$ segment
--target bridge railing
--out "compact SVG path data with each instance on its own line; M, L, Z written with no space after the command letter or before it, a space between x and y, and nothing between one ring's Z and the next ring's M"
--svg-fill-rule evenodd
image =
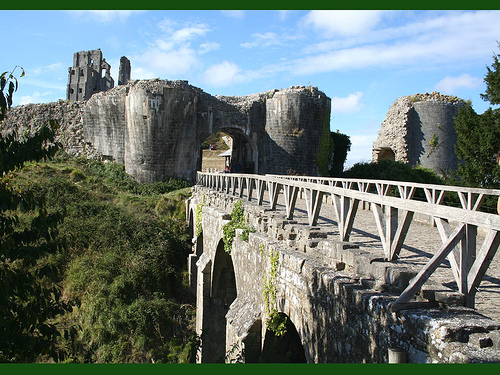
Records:
M500 197L500 190L482 189L381 180L328 178L297 176L258 175L223 173L204 173L198 172L198 185L243 198L245 191L247 200L255 199L258 205L264 205L264 192L267 191L270 208L276 209L279 194L283 194L287 219L293 219L294 211L299 193L304 196L309 224L314 227L317 223L325 196L330 197L338 228L340 241L349 241L354 221L360 202L368 202L371 206L386 260L393 262L397 261L411 223L416 213L431 216L442 241L441 247L412 280L394 304L407 303L444 260L448 259L460 293L464 294L466 306L474 307L474 298L479 285L500 244L500 215L479 211L486 196ZM484 240L478 249L478 228L485 232ZM445 204L445 196L449 201L454 199L458 206Z

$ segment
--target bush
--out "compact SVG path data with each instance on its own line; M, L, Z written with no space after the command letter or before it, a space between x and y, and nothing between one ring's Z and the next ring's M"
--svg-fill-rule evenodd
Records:
M60 225L57 240L65 243L65 249L42 259L44 265L56 269L65 300L77 307L58 317L50 323L63 334L56 340L57 360L64 362L192 362L198 343L194 328L193 299L187 286L183 283L187 257L189 250L186 246L187 233L184 217L184 199L191 193L189 188L171 192L175 187L187 185L184 181L172 180L157 184L141 185L125 174L123 165L78 159L58 158L59 162L31 165L20 171L14 180L38 199L45 199L50 210L56 212L62 210L67 214ZM182 211L182 219L173 217Z
M439 176L433 170L419 166L413 167L405 163L387 160L382 160L376 163L356 163L348 170L344 172L343 177L350 178L387 180L433 184L444 184L443 179Z

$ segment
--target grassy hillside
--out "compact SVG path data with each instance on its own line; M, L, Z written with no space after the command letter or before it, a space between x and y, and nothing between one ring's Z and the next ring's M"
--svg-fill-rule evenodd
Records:
M185 284L185 270L188 252L184 207L184 199L191 194L186 182L174 180L154 184L140 185L124 172L122 165L71 158L61 153L53 161L28 164L14 174L12 183L23 191L28 190L37 197L46 199L48 212L60 212L65 216L57 235L64 245L58 252L43 257L39 262L50 265L56 272L39 276L47 283L58 283L61 287L63 299L74 307L71 311L57 317L51 324L55 325L61 334L57 339L55 352L39 353L35 361L89 362L193 362L197 343L194 327L193 297ZM33 213L28 211L20 214L20 224ZM11 357L2 361L12 361Z

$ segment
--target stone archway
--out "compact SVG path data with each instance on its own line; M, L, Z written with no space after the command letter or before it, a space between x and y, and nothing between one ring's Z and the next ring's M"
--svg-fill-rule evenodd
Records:
M214 260L212 272L212 284L210 298L208 320L206 326L209 330L205 330L206 335L211 347L210 353L210 357L206 358L207 362L224 362L225 358L226 342L226 315L232 302L236 299L237 294L235 276L233 264L231 257L228 253L224 251L224 241L221 239L218 244Z
M286 320L286 332L281 336L276 335L276 334L268 329L266 331L263 349L260 361L266 363L305 363L307 362L304 349L301 342L300 337L294 325L286 314L282 313L278 313L282 318Z

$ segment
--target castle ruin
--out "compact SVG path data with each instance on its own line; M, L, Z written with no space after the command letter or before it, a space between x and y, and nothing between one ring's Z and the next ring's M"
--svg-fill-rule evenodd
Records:
M67 100L72 101L87 101L94 94L99 92L106 91L114 87L114 81L110 74L111 66L103 57L101 49L96 50L82 51L74 53L73 62L73 66L69 68L67 92ZM127 58L123 56L120 61L119 80L119 85L125 85L130 79L130 75L131 71L130 62Z
M399 97L392 105L388 111L379 131L378 136L372 146L372 161L376 162L386 159L403 162L415 166L419 165L431 169L439 174L458 169L458 159L453 149L457 140L454 120L459 108L465 105L462 99L452 96L443 95L437 92Z

